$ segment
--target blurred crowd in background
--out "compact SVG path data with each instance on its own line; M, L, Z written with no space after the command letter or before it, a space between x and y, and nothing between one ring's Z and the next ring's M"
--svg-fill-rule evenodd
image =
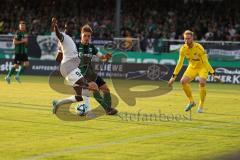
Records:
M182 34L184 30L189 29L195 32L195 38L198 40L236 41L240 40L240 3L236 0L152 0L146 1L148 0L122 0L121 13L121 31L119 37L132 36L130 37L150 38L182 39ZM46 35L51 34L51 17L55 16L58 18L59 26L62 30L66 21L71 20L76 23L75 37L80 35L80 27L85 24L91 25L94 31L93 38L104 39L111 39L116 36L115 25L115 9L116 7L115 0L100 0L96 1L86 0L77 1L65 0L41 0L37 1L31 0L1 0L0 11L1 9L0 20L0 34L14 34L18 26L19 20L25 20L27 25L27 32L31 35Z

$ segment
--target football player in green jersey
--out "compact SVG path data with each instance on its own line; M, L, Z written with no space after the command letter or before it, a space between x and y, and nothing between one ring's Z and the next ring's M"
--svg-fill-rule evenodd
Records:
M80 67L81 72L84 76L85 80L86 78L88 82L95 82L98 86L99 90L95 91L93 91L93 95L94 97L104 109L107 115L113 115L117 113L118 111L112 107L112 102L111 98L110 91L106 83L100 76L96 74L92 66L92 60L93 56L98 56L101 60L106 61L110 59L111 58L111 54L110 53L103 55L102 54L98 52L98 50L94 45L90 43L92 31L91 27L88 25L84 25L81 30L81 40L78 49L80 61L79 69ZM103 91L103 96L101 95L99 91ZM85 99L89 97L84 97L85 101L88 101Z
M19 29L16 33L16 34L13 39L13 43L15 46L15 53L14 64L12 68L10 69L8 74L5 78L6 82L7 81L9 85L11 81L10 77L16 72L14 71L20 67L19 71L16 73L15 78L20 84L21 80L20 82L20 76L29 65L29 62L27 52L27 48L28 40L26 32L26 26L24 21L20 21L19 24Z

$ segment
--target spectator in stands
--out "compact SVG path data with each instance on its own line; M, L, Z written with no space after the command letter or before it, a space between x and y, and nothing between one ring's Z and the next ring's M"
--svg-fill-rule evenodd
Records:
M153 0L149 1L145 0L140 1L130 0L122 0L122 15L121 20L122 24L122 28L130 28L132 37L136 37L140 34L145 37L149 36L149 34L158 35L160 30L163 38L176 39L182 39L181 33L187 28L191 28L196 34L197 40L231 40L235 41L240 39L240 23L239 19L240 13L240 4L235 0L209 1L191 1L181 0L177 1L173 0ZM50 17L54 16L58 17L59 21L63 22L70 19L77 24L76 28L80 28L81 25L86 23L93 27L94 31L93 38L99 38L110 39L114 37L115 32L114 28L115 24L115 1L100 0L98 1L90 1L84 0L71 3L67 0L55 0L51 1L47 0L36 1L32 0L2 0L0 8L1 12L0 19L0 34L8 34L15 31L12 29L17 27L17 23L21 18L25 19L27 24L29 33L33 35L46 34L50 34L49 26L50 24ZM59 28L63 28L63 24L59 24ZM77 30L76 35L81 34Z

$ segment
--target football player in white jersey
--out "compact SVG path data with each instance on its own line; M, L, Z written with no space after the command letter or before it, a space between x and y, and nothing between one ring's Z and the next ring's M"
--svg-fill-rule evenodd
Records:
M56 18L52 18L52 26L56 35L60 42L61 52L59 52L56 59L57 61L61 61L60 68L60 72L67 82L67 83L73 87L76 93L76 95L60 100L54 100L52 104L53 106L53 113L55 114L60 105L83 101L82 94L82 90L83 88L91 90L98 90L96 83L91 83L93 82L87 83L85 80L79 68L78 68L80 61L78 57L78 54L76 46L72 38L71 37L73 33L75 24L71 21L66 23L64 32L60 32L57 24L57 20Z

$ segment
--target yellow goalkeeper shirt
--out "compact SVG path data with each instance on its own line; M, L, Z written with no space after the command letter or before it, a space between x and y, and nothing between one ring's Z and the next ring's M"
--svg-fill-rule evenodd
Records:
M180 49L178 62L176 66L173 74L175 75L179 75L178 74L181 69L185 58L188 60L189 64L188 66L194 68L192 69L196 69L204 67L211 73L214 73L214 71L210 64L209 64L207 55L202 45L198 43L194 42L193 41L193 46L194 47L190 48L186 45L188 44L184 44Z

